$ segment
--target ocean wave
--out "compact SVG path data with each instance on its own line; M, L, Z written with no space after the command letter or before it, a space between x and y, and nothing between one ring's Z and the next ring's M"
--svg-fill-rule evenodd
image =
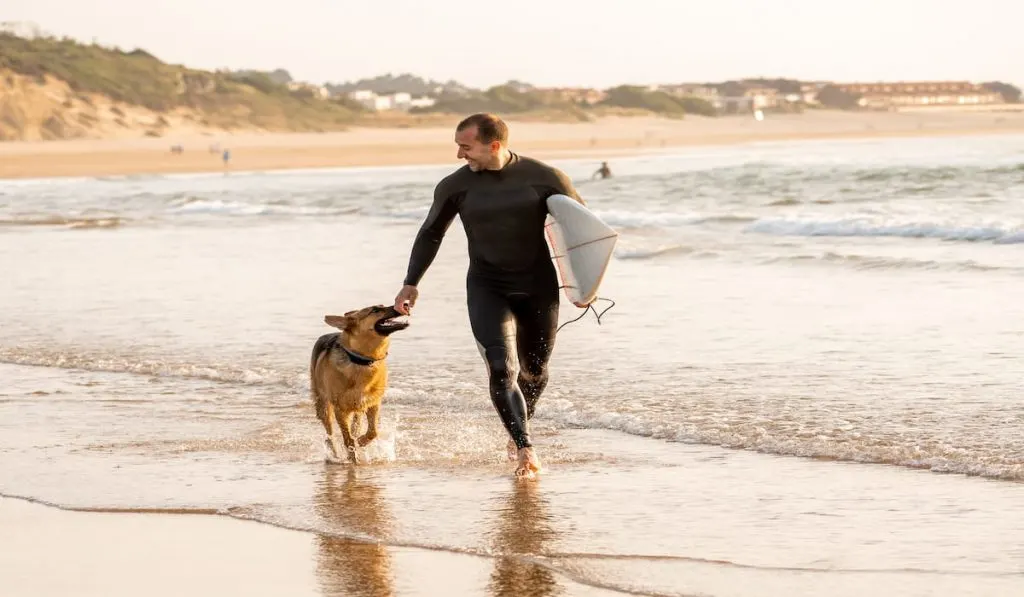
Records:
M885 256L878 256L851 254L844 254L827 251L819 254L805 254L776 256L763 259L761 263L817 263L847 265L856 269L869 270L921 270L983 272L1007 270L1024 272L1024 267L1018 268L982 264L972 260L952 261L925 260Z
M626 260L641 260L664 256L679 255L685 255L693 253L696 249L683 245L672 244L650 248L617 249L614 254L617 259Z
M926 222L912 223L879 223L861 219L848 219L831 221L778 219L758 219L747 227L744 232L784 236L868 237L928 238L952 241L981 242L989 241L998 244L1009 244L1024 243L1024 230L1019 228L985 225L946 225Z
M119 216L97 217L48 215L44 216L36 215L27 215L25 216L17 216L0 219L0 227L62 227L71 230L106 228L116 228L126 225L130 220Z
M260 202L246 202L234 200L210 199L195 197L188 197L177 201L168 210L169 214L186 215L260 216L272 215L279 216L328 216L352 214L360 211L359 207L348 205L339 206L325 205L305 205L293 203L286 200L271 200Z
M658 228L672 228L705 224L732 224L753 222L757 220L756 216L744 214L715 214L664 212L621 210L605 210L595 209L594 213L610 226L625 229Z
M584 428L610 430L654 439L711 445L788 456L889 465L1015 481L1024 481L1024 466L1013 445L971 444L967 441L957 441L954 448L946 440L918 435L895 434L874 428L864 419L843 429L815 419L814 412L777 420L773 426L760 421L761 414L724 405L713 408L729 416L724 421L714 411L673 420L652 412L615 412L593 400L580 406L556 393L542 402L542 418L560 428ZM0 352L0 362L44 367L209 380L241 385L282 387L288 394L305 395L308 391L308 371L299 366L292 370L238 366L221 363L180 362L128 357L116 354L92 354L67 350L3 348ZM413 408L425 408L424 393L440 395L447 409L464 407L475 410L481 408L477 402L452 400L451 392L456 391L448 380L439 381L421 377L412 372L403 379L396 379L389 389L389 401ZM463 391L476 392L480 389L472 385Z
M114 373L121 373L159 377L171 377L195 379L251 385L279 385L296 389L309 388L305 372L285 372L256 367L249 368L226 364L210 363L178 362L161 359L146 359L113 353L105 354L91 354L86 352L66 350L48 350L29 348L0 348L0 363L66 369Z
M569 427L611 430L654 439L717 446L732 449L749 450L773 455L887 465L1019 482L1024 481L1024 464L1009 447L997 453L983 452L961 447L951 450L911 438L901 438L889 441L855 431L846 437L838 437L825 431L790 434L787 428L775 433L740 417L728 424L665 421L634 413L595 412L577 408L568 400L549 400L543 415Z

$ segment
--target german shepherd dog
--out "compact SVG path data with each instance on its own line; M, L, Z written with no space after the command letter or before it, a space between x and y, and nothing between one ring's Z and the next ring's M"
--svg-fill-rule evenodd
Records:
M387 366L385 360L389 350L391 333L408 328L409 324L395 308L377 305L347 312L343 316L327 315L324 322L340 331L319 336L313 347L310 366L310 385L317 416L326 431L325 445L329 454L328 459L339 463L342 459L333 429L333 420L337 420L348 460L356 464L356 443L362 448L377 437L380 405L387 383ZM367 421L367 431L357 439L353 437L353 425L358 414L365 414Z

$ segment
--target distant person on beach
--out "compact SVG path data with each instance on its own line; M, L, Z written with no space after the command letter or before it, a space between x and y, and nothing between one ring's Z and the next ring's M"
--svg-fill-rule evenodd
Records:
M441 180L435 187L433 203L413 243L404 284L395 298L394 309L407 315L419 296L417 286L433 260L454 217L459 215L468 240L469 260L466 291L471 330L488 369L490 398L510 438L508 450L509 460L517 460L516 477L531 477L540 471L540 462L531 442L529 422L548 379L548 362L552 353L558 320L560 284L546 244L544 231L547 198L556 194L568 195L583 204L570 179L560 170L508 150L508 125L494 114L479 113L467 117L456 126L457 157L467 164Z
M225 167L227 167L229 163L231 155L229 149L225 149L223 152L222 157L223 162Z
M601 167L592 175L592 179L599 176L603 179L610 178L612 174L607 162L602 162Z

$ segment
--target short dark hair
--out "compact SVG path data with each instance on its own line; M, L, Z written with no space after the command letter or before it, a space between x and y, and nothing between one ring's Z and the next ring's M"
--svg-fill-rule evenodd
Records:
M497 141L502 145L507 145L509 134L507 125L501 118L494 114L488 113L478 113L469 116L462 120L456 127L456 132L475 126L477 130L477 139L481 142L487 144Z

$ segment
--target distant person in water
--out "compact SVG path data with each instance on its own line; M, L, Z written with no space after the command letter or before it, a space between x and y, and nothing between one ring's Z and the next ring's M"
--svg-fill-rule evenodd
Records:
M608 178L612 176L611 171L609 167L606 161L601 163L601 167L593 174L592 178L599 176L603 179Z

